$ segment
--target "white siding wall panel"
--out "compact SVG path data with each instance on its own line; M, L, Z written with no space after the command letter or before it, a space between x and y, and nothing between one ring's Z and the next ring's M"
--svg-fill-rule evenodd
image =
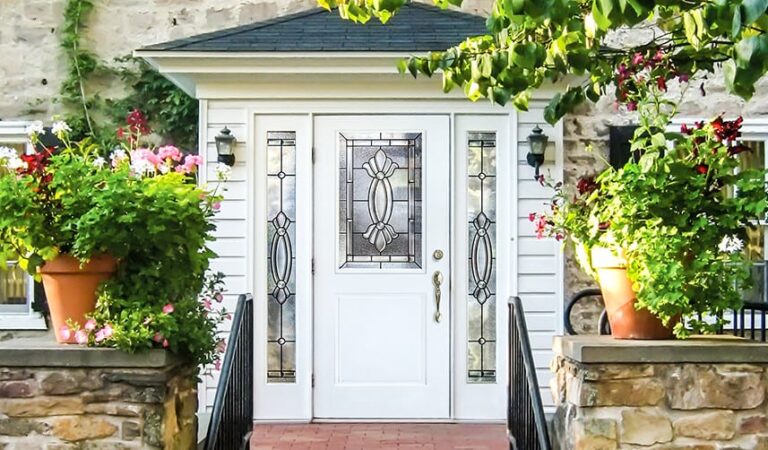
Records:
M534 179L534 168L527 164L526 158L529 148L527 137L535 126L539 126L550 139L544 164L539 171L549 180L561 181L563 172L563 160L562 127L559 123L553 127L543 120L543 104L536 104L528 111L518 113L517 146L518 174L517 199L517 236L518 242L517 269L517 291L525 310L531 344L544 406L550 408L554 405L548 386L550 380L549 365L552 356L552 336L562 333L563 281L563 261L559 244L553 239L537 239L533 223L528 219L531 212L543 212L547 210L551 191Z
M201 116L201 153L204 157L206 167L201 181L213 186L217 181L215 170L217 155L215 144L215 137L224 126L228 127L237 140L235 151L237 162L233 168L230 180L222 185L223 189L218 192L224 196L220 210L215 219L216 229L213 234L216 239L208 245L220 256L212 262L212 270L224 272L225 276L226 290L225 297L220 306L233 313L236 307L238 296L249 291L251 282L248 276L248 250L250 246L248 235L248 197L249 185L247 143L250 135L248 131L248 108L246 102L223 102L215 100L202 101ZM219 374L211 368L210 374L203 376L200 397L200 408L210 410L214 401ZM229 338L230 321L222 325L222 338Z

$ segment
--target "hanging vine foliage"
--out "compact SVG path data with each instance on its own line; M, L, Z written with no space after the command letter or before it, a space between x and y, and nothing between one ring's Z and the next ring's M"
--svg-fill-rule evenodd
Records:
M87 20L94 7L93 0L66 0L60 43L68 64L66 76L61 85L58 100L65 108L65 119L73 130L73 136L79 138L89 136L101 143L103 148L112 148L116 143L116 130L131 110L138 109L144 113L155 132L161 135L164 139L192 152L197 146L198 103L143 61L130 57L117 58L114 65L109 65L83 46L82 39ZM122 98L103 98L95 86L100 82L120 80L128 93Z

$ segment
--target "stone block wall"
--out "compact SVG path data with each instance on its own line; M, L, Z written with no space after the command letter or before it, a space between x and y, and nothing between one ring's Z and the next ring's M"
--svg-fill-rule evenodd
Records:
M187 450L197 447L197 384L192 371L176 366L161 368L124 369L92 368L0 367L0 450L114 450L147 449Z
M768 450L768 403L765 396L768 383L768 364L764 363L586 363L575 361L561 354L551 363L555 376L552 383L557 409L552 429L555 448L561 450L607 450L630 449L668 450ZM687 359L681 351L680 361ZM744 360L750 360L745 351Z
M96 0L84 33L86 47L108 62L112 62L114 58L129 55L133 50L147 45L269 19L316 7L316 0L149 0L141 2L128 2L121 0ZM51 101L57 95L65 73L66 62L59 47L60 33L66 0L1 0L0 5L0 20L4 25L0 30L0 53L6 63L0 63L0 120L29 119L50 120L51 115L60 112L60 106ZM489 10L493 0L466 0L463 9L470 12L481 12ZM101 79L102 91L108 95L119 93L119 81ZM431 5L433 0L417 0Z

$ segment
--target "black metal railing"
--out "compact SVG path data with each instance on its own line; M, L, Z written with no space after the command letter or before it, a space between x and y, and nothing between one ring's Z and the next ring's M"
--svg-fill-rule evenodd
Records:
M231 331L222 366L209 427L206 437L205 450L244 450L249 448L249 440L253 425L253 341L254 337L253 322L253 302L252 295L240 295L232 323Z
M766 342L767 338L766 333L766 314L768 311L768 303L746 301L741 309L733 312L729 322L720 333L725 334L731 334L753 340Z
M509 352L507 398L507 430L511 450L547 450L551 448L547 431L546 417L543 408L521 300L517 297L512 297L509 301L509 327L508 342Z
M759 301L745 301L742 307L724 315L727 322L725 326L719 330L719 334L728 334L762 342L768 341L768 303ZM597 288L589 288L577 292L566 305L564 315L564 326L567 333L573 335L578 334L573 325L572 311L581 302L589 298L601 298L601 291ZM606 335L610 334L610 327L604 307L599 318L598 328L599 334Z

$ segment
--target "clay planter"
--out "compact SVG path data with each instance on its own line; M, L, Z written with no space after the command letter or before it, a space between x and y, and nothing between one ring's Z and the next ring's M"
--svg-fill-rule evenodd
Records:
M81 268L79 260L69 255L63 254L53 260L46 263L39 269L46 295L52 323L58 343L74 343L74 335L68 340L61 339L60 330L70 320L77 323L82 327L86 321L85 316L95 310L96 302L96 292L100 284L112 277L116 270L117 263L115 259L110 256L103 256L95 257L88 263Z
M626 270L626 260L621 256L617 256L609 249L595 246L592 250L592 265L598 275L599 282L613 337L619 339L657 340L674 338L672 327L665 327L661 320L645 309L638 310L635 308L636 296Z

